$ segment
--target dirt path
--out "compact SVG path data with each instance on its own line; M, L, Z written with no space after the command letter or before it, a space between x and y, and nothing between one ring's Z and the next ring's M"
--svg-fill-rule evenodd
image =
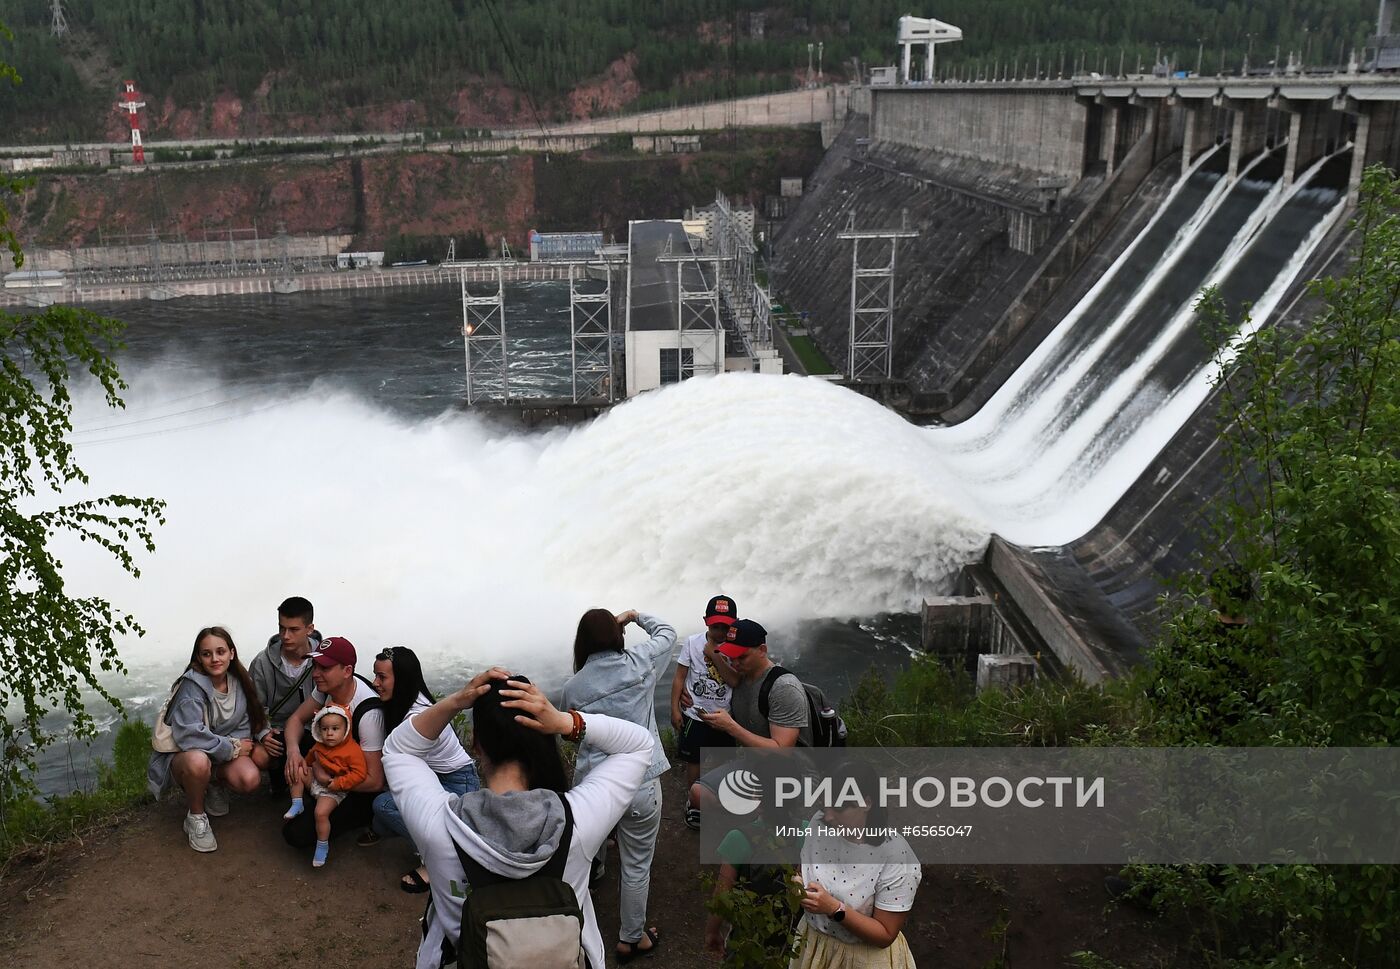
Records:
M282 969L329 966L398 969L411 966L424 897L404 895L395 885L412 858L408 845L397 839L360 849L350 837L334 842L328 867L313 871L308 857L285 846L278 831L282 801L260 795L233 799L232 812L214 823L220 850L203 856L190 850L180 826L185 807L179 798L138 811L129 821L59 850L43 862L13 868L0 882L0 941L9 955L3 968L159 966L163 969ZM1074 951L1090 949L1127 967L1167 967L1174 943L1171 931L1131 909L1105 909L1101 867L982 868L929 866L905 932L922 969L1064 969ZM703 912L695 836L679 820L683 794L678 770L666 775L664 815L651 889L651 911L664 943L657 957L639 965L691 969L717 965L702 952ZM615 939L617 894L615 854L596 903L605 941Z

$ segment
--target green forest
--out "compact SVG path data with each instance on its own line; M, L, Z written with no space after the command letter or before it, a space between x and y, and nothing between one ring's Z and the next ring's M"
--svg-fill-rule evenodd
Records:
M931 13L964 29L965 41L940 48L940 70L986 76L1014 67L1029 75L1038 63L1042 72L1151 64L1157 54L1186 69L1236 68L1247 51L1256 65L1296 50L1310 64L1338 63L1374 33L1375 0L996 0L943 0L934 12L891 0L768 3L752 0L430 0L401 5L375 0L339 0L333 5L303 0L63 0L71 35L60 40L50 36L50 0L9 0L2 15L16 35L0 54L17 68L26 83L0 93L0 124L18 134L38 128L73 137L101 132L120 77L134 77L145 94L195 107L226 90L246 99L270 79L263 114L316 114L412 99L439 121L449 96L471 78L491 78L524 94L522 124L560 114L563 94L632 52L642 107L793 87L807 71L810 44L821 43L826 77L850 77L857 61L866 67L896 61L895 20L903 13Z

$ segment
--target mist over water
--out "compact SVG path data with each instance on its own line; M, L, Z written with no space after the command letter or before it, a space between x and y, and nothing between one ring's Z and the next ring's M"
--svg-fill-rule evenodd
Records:
M127 648L134 663L171 662L199 627L215 621L266 636L282 596L303 593L315 602L324 632L343 632L367 646L403 641L456 662L558 660L567 650L578 614L588 606L639 607L667 617L691 617L721 588L773 628L812 618L862 616L915 608L921 596L942 591L961 565L976 558L989 535L928 433L857 395L808 378L735 375L692 381L637 399L582 427L540 435L509 435L460 411L421 421L398 416L348 393L313 386L270 401L215 385L202 392L160 376L169 367L133 372L128 411L101 425L90 397L81 398L77 458L91 475L93 492L160 496L170 503L155 555L143 559L141 580L126 580L80 546L60 548L74 591L102 593L140 617L151 635Z

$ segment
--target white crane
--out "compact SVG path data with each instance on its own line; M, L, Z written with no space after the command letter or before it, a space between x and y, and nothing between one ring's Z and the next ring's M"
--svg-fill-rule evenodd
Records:
M934 80L935 46L939 44L963 40L962 28L934 19L905 15L898 19L898 42L902 49L900 83L910 83L911 52L914 45L925 45L924 80Z

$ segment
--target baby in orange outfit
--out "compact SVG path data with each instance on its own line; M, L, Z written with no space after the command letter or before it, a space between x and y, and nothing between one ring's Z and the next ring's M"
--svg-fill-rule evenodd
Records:
M307 766L312 769L311 791L316 800L314 810L317 841L313 858L313 867L322 867L327 861L331 813L345 798L349 791L367 778L368 770L362 749L351 736L351 722L349 712L337 705L327 703L314 715L310 731L316 742L306 757ZM304 812L304 784L297 782L291 786L292 804L283 819L289 820ZM329 784L323 784L315 777L318 764L330 778Z

